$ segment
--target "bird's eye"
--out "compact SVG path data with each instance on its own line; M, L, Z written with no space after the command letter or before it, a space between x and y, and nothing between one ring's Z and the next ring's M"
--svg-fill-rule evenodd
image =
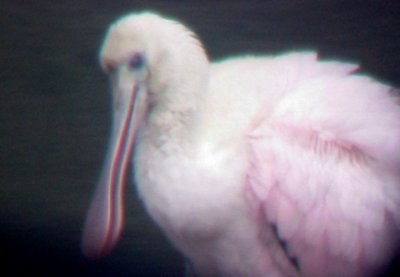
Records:
M145 63L143 54L139 53L135 53L130 59L128 65L129 69L133 70L137 70L141 69L144 65Z

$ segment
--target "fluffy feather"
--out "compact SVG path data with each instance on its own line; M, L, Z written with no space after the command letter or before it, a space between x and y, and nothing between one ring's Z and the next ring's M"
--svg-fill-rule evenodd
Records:
M270 117L252 132L250 141L253 167L250 173L250 184L259 198L263 203L266 220L277 225L279 234L291 248L291 253L299 259L302 270L315 276L336 276L339 267L345 269L352 261L358 265L356 272L348 272L348 276L359 274L364 277L368 270L381 265L393 251L393 246L398 239L392 234L399 222L400 211L399 190L400 109L389 92L390 88L364 76L350 75L336 76L327 69L321 75L301 80L278 101ZM316 270L315 263L325 264Z
M83 243L85 253L96 257L107 253L119 238L122 214L121 194L127 160L134 144L134 174L139 194L149 213L165 232L169 239L190 261L189 273L199 276L371 276L387 262L396 246L400 223L400 108L393 89L368 77L356 74L358 65L334 61L320 61L314 52L287 53L277 56L250 56L233 58L210 64L201 45L189 29L177 22L151 13L127 15L111 26L101 51L102 66L107 71L114 67L112 75L115 104L114 129L105 168L86 222ZM144 58L139 68L130 66L131 56Z

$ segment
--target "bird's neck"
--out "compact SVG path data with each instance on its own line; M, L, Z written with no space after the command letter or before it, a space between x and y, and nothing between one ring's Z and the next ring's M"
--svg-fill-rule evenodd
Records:
M190 149L193 141L193 128L196 116L196 110L169 110L171 109L162 111L153 110L141 132L140 139L140 144L147 145L146 148L150 147L166 155L175 155L179 152L183 153L186 149Z
M155 99L155 104L150 112L146 126L146 131L148 139L153 140L158 143L177 143L186 144L190 143L193 127L195 124L203 97L208 92L209 64L208 59L203 49L198 41L191 39L177 47L168 50L168 55L159 65L160 76L156 76L157 83L151 84L150 90L157 91L157 99Z

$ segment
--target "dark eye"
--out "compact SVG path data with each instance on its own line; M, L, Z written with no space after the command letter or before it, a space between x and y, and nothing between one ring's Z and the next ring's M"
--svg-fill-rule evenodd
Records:
M137 70L141 69L144 65L145 63L143 54L139 53L135 53L130 59L128 65L129 69L133 70Z

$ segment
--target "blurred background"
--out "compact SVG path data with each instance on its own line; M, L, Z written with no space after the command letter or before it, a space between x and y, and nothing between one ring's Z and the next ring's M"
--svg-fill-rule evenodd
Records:
M262 53L272 54L295 49L317 49L325 58L337 58L360 63L363 69L382 81L400 87L400 1L342 0L311 1L307 0L235 1L102 1L96 0L68 1L17 1L3 0L0 4L0 108L0 164L0 227L3 271L10 270L10 274L52 276L182 276L184 260L171 247L146 214L137 198L131 179L126 191L126 221L121 240L112 254L98 261L88 261L80 253L80 239L83 222L102 163L110 127L110 99L107 80L98 67L97 53L107 26L118 17L130 11L152 10L180 19L193 29L202 40L212 60L235 54ZM385 276L396 276L395 260Z

